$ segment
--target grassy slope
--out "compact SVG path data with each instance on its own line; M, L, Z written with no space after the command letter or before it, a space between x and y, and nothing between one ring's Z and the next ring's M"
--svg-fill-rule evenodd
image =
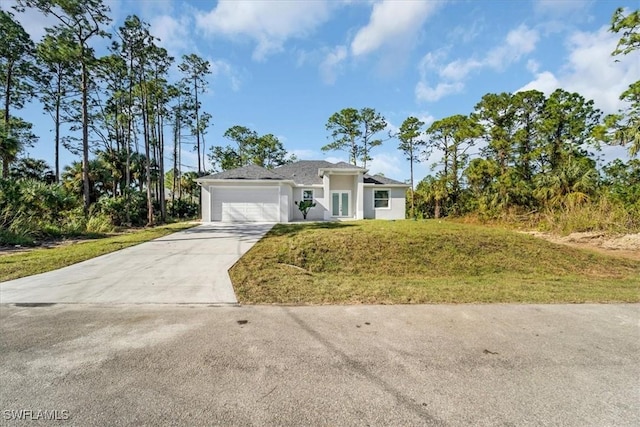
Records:
M49 248L36 249L25 252L12 253L0 256L0 282L14 279L57 269L111 252L141 243L192 227L194 223L181 222L142 230L116 236L84 241L79 243Z
M238 298L243 303L412 303L503 302L640 302L640 263L555 244L512 231L433 220L424 222L404 221L371 221L278 225L231 269L231 275Z

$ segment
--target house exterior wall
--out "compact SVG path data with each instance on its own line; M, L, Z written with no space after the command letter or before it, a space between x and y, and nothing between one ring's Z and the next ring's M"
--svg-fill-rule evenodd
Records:
M330 191L344 190L348 190L353 193L355 192L354 183L354 175L330 175Z
M314 194L314 201L317 205L308 212L307 220L312 220L321 221L325 219L325 212L328 212L329 206L328 201L325 197L324 188L319 186L308 186L306 187L295 187L292 191L292 198L290 202L290 219L296 221L303 220L303 216L295 202L299 202L302 200L303 190L313 190Z
M406 189L404 188L389 188L382 186L378 186L374 187L365 187L364 192L364 219L405 219ZM390 204L390 208L374 208L374 190L389 190Z
M280 205L280 222L285 223L291 221L290 209L290 205L292 205L293 191L292 187L289 185L279 185Z
M203 222L211 222L211 191L209 185L203 185L201 188L201 217Z

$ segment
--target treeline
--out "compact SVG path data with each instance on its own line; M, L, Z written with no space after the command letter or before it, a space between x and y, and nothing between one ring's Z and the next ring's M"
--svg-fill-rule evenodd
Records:
M49 190L77 202L64 204L64 208L76 209L86 223L91 215L120 213L112 222L117 225L148 225L165 221L170 214L177 216L193 215L197 208L193 179L205 170L205 135L212 116L201 109L200 99L207 88L207 76L211 73L209 62L194 54L184 55L177 65L183 77L171 83L168 79L169 68L176 62L149 32L149 25L135 16L129 16L114 34L107 32L111 20L109 7L101 0L18 0L13 11L0 9L0 78L1 82L0 154L3 190L0 194L0 224L2 229L25 230L16 224L30 223L25 218L47 218L38 208L24 206L24 192L45 190L36 181L57 187ZM31 124L18 115L24 105L38 101L51 118L54 151L53 170L43 161L19 157L26 147L32 146L37 140ZM14 15L27 9L35 10L55 21L40 41L34 43ZM197 172L183 173L182 154L183 144L197 153ZM60 152L63 146L81 159L60 170ZM93 47L101 39L111 39L107 56L97 56ZM172 158L172 164L164 165L164 157ZM10 195L23 194L14 201ZM172 147L171 153L165 153L165 147ZM51 224L64 228L60 221Z
M435 173L420 181L410 199L409 216L434 218L475 214L484 219L511 219L519 217L528 220L538 216L572 218L582 223L573 228L595 229L603 227L625 229L640 229L640 160L634 159L624 162L618 158L599 169L596 162L601 142L596 137L602 126L601 113L580 95L559 89L547 97L538 91L484 95L470 115L456 115L433 122L424 132L419 132L420 122L410 117L401 127L400 136L405 148L412 146L415 161L435 153L440 155L435 165Z

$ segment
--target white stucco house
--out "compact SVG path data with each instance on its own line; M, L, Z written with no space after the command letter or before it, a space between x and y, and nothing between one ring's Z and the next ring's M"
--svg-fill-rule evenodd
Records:
M283 223L302 220L303 216L294 202L311 199L316 205L308 212L307 220L378 219L405 219L406 192L409 185L379 175L369 176L366 169L342 162L336 164L325 161L299 161L268 170L260 166L250 165L202 177L196 180L202 188L202 219L206 222L218 221L225 222L279 222Z

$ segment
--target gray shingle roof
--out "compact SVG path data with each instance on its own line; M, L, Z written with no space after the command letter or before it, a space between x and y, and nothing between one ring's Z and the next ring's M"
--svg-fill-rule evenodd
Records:
M307 185L322 184L322 178L318 175L319 169L359 169L364 171L364 169L344 162L340 162L336 164L321 160L303 160L281 166L271 170L255 165L248 165L243 167L225 171L199 178L199 180L217 179L240 180L292 180L298 185ZM368 175L364 175L364 184L387 185L403 185L404 183L378 175L372 176Z
M322 184L322 178L318 176L319 169L364 169L344 162L340 162L336 164L322 160L318 161L314 160L302 160L275 168L274 171L280 175L292 180L299 185L305 185Z
M365 175L363 180L365 184L388 185L406 185L405 183L401 182L379 175L369 176L371 175Z
M218 173L209 175L200 179L226 179L249 180L284 180L288 178L272 171L264 168L260 166L251 164L249 165L234 169L228 170Z

